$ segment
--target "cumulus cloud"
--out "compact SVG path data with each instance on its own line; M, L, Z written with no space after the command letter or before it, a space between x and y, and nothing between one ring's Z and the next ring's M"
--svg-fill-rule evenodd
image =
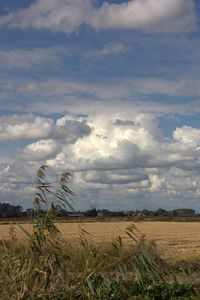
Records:
M140 201L140 205L144 204L145 208L156 206L158 200L159 206L175 208L179 206L179 200L181 206L188 201L193 201L191 206L197 205L200 192L200 176L199 172L200 164L199 142L200 136L199 129L184 126L175 130L172 138L165 138L162 133L158 121L153 114L136 114L131 116L128 112L111 112L107 114L92 114L84 117L85 123L92 131L80 139L76 139L75 143L68 143L64 136L60 135L60 139L53 138L41 139L29 144L17 152L17 156L22 161L7 165L3 164L0 168L1 193L5 194L7 181L12 187L9 192L14 188L19 196L20 185L23 189L29 185L38 164L45 163L53 175L68 171L73 174L72 179L72 189L86 202L95 197L100 206L105 205L109 208L109 203L113 209L125 206L130 208L134 201ZM66 126L70 122L83 122L83 119L70 115L57 119L54 126L58 129Z
M149 32L170 32L187 31L193 30L196 26L195 18L193 10L193 1L173 0L150 0L146 1L142 0L136 0L120 4L110 4L107 2L104 3L100 9L96 11L89 21L92 26L97 29L105 28L117 28L132 29L141 30Z
M193 128L190 126L184 126L181 128L176 128L176 129L173 133L173 135L174 139L175 139L182 142L182 143L187 144L193 143L193 145L200 146L200 129Z
M58 139L63 139L64 137L64 143L68 143L71 144L75 143L78 138L81 138L85 136L90 135L92 129L91 128L87 123L86 120L78 119L80 118L75 119L72 117L67 116L57 120L56 124L56 128L55 132L52 136L53 138Z
M119 170L136 168L168 168L174 166L181 166L185 168L188 162L195 159L197 161L193 165L194 169L199 166L200 162L198 157L199 153L197 148L192 144L188 143L186 144L181 141L164 139L157 120L152 115L142 114L137 114L132 120L120 119L117 115L113 122L110 118L111 116L100 115L88 118L88 123L93 129L92 133L83 139L79 140L75 144L70 147L63 146L63 151L54 159L48 161L48 164L59 169L63 161L68 161L70 168L76 171L97 170Z
M15 162L11 164L1 163L0 166L0 180L3 185L8 187L8 188L13 184L23 184L21 185L28 184L33 184L33 178L35 175L33 173L34 164L31 162L25 162L25 163L22 161L18 162ZM37 170L35 169L34 169L35 172Z
M53 120L45 118L40 117L36 117L30 114L28 115L24 115L20 116L18 115L4 116L0 117L0 141L9 140L31 139L36 139L49 136L50 133L53 126Z
M116 119L113 123L114 125L119 126L134 126L135 124L135 122L130 120L124 120Z
M111 170L113 171L88 171L83 173L83 177L84 181L91 183L96 183L110 185L110 184L119 185L132 183L139 182L146 180L148 180L148 175L139 171L138 170L131 174L131 172L128 173L123 171L119 172L115 171Z
M64 171L63 167L67 164L69 169L75 174L74 182L81 190L95 190L103 197L103 191L107 190L109 195L114 196L118 192L118 205L120 205L120 195L124 195L121 199L132 197L142 197L147 200L150 197L161 198L173 201L179 199L188 199L192 194L197 196L200 187L198 182L199 178L198 170L200 166L200 159L198 146L192 143L188 140L181 140L176 138L175 130L173 139L168 139L164 138L160 129L156 118L148 114L138 114L130 119L120 118L120 112L118 115L114 114L106 115L96 115L88 117L88 122L93 128L92 134L79 141L69 147L63 146L62 151L53 159L48 160L46 163L58 172ZM192 135L192 128L188 128Z
M77 120L69 119L65 118L65 119L58 120L56 125L53 120L49 118L40 117L30 114L26 115L18 115L4 116L0 117L0 141L12 141L26 139L36 139L45 138L62 139L66 143L74 143L77 139L89 134L91 133L91 129L84 120Z
M55 141L51 140L41 140L34 143L28 145L22 150L18 150L16 156L21 159L29 161L42 161L53 158L61 151L61 146L56 143Z
M131 29L150 32L189 32L197 28L197 23L194 11L194 4L192 0L134 0L118 4L104 2L101 7L94 6L94 2L90 0L38 0L27 8L11 12L8 14L0 17L0 26L26 28L45 29L57 32L61 31L69 34L78 29L82 24L86 24L97 30L106 29Z

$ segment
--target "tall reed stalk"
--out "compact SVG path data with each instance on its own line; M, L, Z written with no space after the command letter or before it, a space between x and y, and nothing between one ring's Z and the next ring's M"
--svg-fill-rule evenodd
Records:
M59 230L56 224L57 220L57 207L66 209L67 208L73 209L72 204L72 197L76 195L68 188L67 183L68 180L71 175L70 173L63 173L54 185L48 182L45 176L47 166L43 165L38 169L37 176L37 180L35 197L33 203L33 231L30 233L20 226L27 236L28 238L30 247L24 248L19 256L16 252L10 253L10 257L6 257L9 263L8 269L3 269L9 278L9 272L16 271L11 283L10 291L5 291L5 297L8 292L7 299L10 299L12 293L12 299L32 299L34 293L38 294L53 290L57 288L65 282L66 278L66 264L62 257L62 250L63 244L61 239ZM13 296L12 290L16 290ZM6 253L6 247L4 252Z

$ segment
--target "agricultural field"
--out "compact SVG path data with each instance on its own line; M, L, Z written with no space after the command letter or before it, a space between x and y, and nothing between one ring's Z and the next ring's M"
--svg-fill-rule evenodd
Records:
M128 222L99 222L77 223L52 223L50 211L45 215L39 215L32 223L12 223L0 225L0 299L23 299L46 300L51 299L116 300L133 299L137 300L146 299L160 299L164 300L175 299L200 299L200 239L199 235L200 227L200 222L140 222L136 223ZM57 233L58 228L61 234Z
M134 224L143 236L144 233L146 240L155 242L158 250L163 258L186 258L200 254L200 222L139 222ZM65 241L76 242L79 240L80 234L82 229L89 233L87 236L88 239L96 244L107 244L115 241L118 236L122 237L124 244L130 244L131 241L125 233L125 229L133 223L131 222L90 222L86 223L61 223L57 225L61 233L62 237ZM13 224L10 221L10 224L4 224L0 225L0 239L8 239L14 232L18 240L27 239L27 237L18 224ZM20 224L30 233L32 229L32 224Z

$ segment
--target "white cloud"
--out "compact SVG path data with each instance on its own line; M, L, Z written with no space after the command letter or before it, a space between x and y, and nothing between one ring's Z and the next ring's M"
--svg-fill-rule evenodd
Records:
M39 138L48 136L50 134L53 124L53 120L45 118L40 117L36 117L30 114L28 115L21 115L23 116L16 115L6 116L0 117L0 139L1 141L6 140L17 140L30 138L31 139L37 139Z
M132 183L138 182L142 182L146 180L148 180L148 178L147 174L143 173L142 172L137 170L133 173L129 172L117 171L111 170L113 171L87 171L83 173L83 178L85 182L100 184L106 184L108 187L110 184L119 185Z
M92 0L39 0L25 9L20 9L0 17L0 25L2 26L6 25L10 27L46 29L56 32L62 32L71 33L79 28L82 24L86 24L97 30L106 29L131 29L150 32L189 32L197 28L197 23L194 11L194 4L192 0L134 0L118 4L104 2L101 7L95 7Z
M1 80L0 87L2 91L0 105L0 110L18 111L22 113L32 112L46 115L58 113L61 114L90 114L99 113L99 111L103 111L106 104L105 114L119 111L129 113L130 117L140 112L149 113L159 116L190 115L194 113L200 112L200 101L196 101L185 103L167 103L149 100L143 101L139 99L145 95L152 95L153 98L155 95L182 96L180 95L199 96L200 92L200 86L197 79L183 79L175 78L171 80L156 78L147 78L143 79L131 78L100 80L94 83L88 83L77 81L52 78L44 81L26 80L20 80L15 82L11 80Z
M164 139L162 133L158 126L158 122L152 115L142 114L135 115L131 120L123 119L119 122L119 117L120 113L109 115L96 115L88 117L88 123L93 129L92 133L69 147L64 145L62 152L54 159L48 161L48 164L57 169L62 168L63 161L67 161L70 169L75 171L98 170L119 170L136 168L169 168L174 165L175 166L186 168L188 163L192 161L193 170L198 168L200 164L198 148L190 143L184 143L181 141Z
M23 184L21 185L28 184L33 184L35 175L33 172L33 169L36 173L36 169L34 163L30 162L25 162L25 164L22 160L21 162L15 162L11 164L0 164L0 180L3 185L8 187L13 184Z
M39 166L35 165L31 162L27 162L20 161L22 162L16 162L12 164L0 164L0 181L1 183L0 188L1 202L10 202L18 205L22 205L24 207L31 207L32 205L31 201L34 198L36 177L36 171Z
M17 152L17 156L22 160L9 166L3 165L0 169L0 181L2 185L0 193L5 196L7 191L10 195L14 195L13 189L16 189L16 198L23 193L18 190L26 188L27 193L32 193L27 188L33 180L37 164L45 163L49 168L51 175L59 175L63 172L70 171L73 175L71 184L74 191L81 197L83 206L93 198L101 205L111 206L115 209L124 205L131 208L132 203L140 198L140 205L150 206L155 205L176 207L180 205L184 207L187 201L192 201L193 208L199 202L200 179L199 170L200 166L199 139L199 129L188 127L177 128L174 132L173 138L164 139L157 120L152 114L134 114L130 115L128 111L121 111L104 114L91 114L85 118L85 122L92 130L89 135L85 135L80 139L76 139L75 143L69 144L65 137L60 134L59 139L51 134L51 138L45 139L39 139L35 142L29 144ZM54 125L58 129L64 127L71 122L82 124L83 119L68 116L58 119ZM6 184L10 185L9 192ZM17 124L21 120L18 116ZM23 120L28 120L26 115Z
M86 101L93 98L103 100L107 99L111 100L118 99L132 99L138 97L140 95L165 95L170 96L193 95L200 95L200 90L199 81L196 79L182 78L164 79L155 77L143 78L135 78L128 77L124 78L115 78L103 80L93 83L87 83L79 81L66 80L55 78L40 82L34 81L29 81L25 84L18 85L13 91L13 95L17 87L18 92L28 96L32 91L36 97L38 95L45 97L65 97L70 104L70 98L76 97L77 98L82 98L82 101ZM83 96L87 93L87 98Z
M164 187L165 189L165 183L166 179L162 177L161 178L157 175L150 175L150 190L153 192L162 191L163 189Z
M32 161L42 161L53 158L61 151L61 147L59 144L52 140L41 140L34 143L28 145L22 150L18 150L16 156L21 159L23 160Z
M122 43L116 42L111 42L107 44L102 48L102 49L89 52L89 53L84 54L84 57L87 58L95 57L108 56L112 54L118 54L120 53L128 50L128 47L124 46Z
M173 80L158 78L137 78L133 79L128 79L129 84L132 84L132 88L134 88L137 92L137 93L149 95L157 94L170 96L191 95L199 94L200 92L199 81L194 79L184 78L186 79L177 79Z
M91 190L96 191L95 199L99 199L99 203L104 203L103 197L112 198L109 205L114 205L123 206L123 202L128 196L128 200L130 206L133 200L140 196L144 201L146 208L148 205L148 201L154 201L155 206L158 200L160 207L162 197L164 206L171 205L172 208L180 203L194 199L198 203L199 179L198 171L200 166L200 159L198 147L190 142L173 139L165 139L162 135L157 121L152 115L144 114L138 114L130 119L120 118L120 113L111 113L106 115L92 115L87 118L88 122L93 128L92 134L70 146L63 145L62 151L53 159L47 161L46 163L58 172L62 172L67 165L69 170L74 174L73 182L75 187L78 187L78 193L86 193L88 197ZM103 193L107 190L107 196Z
M185 144L189 144L191 143L195 146L200 146L200 129L193 128L189 126L184 126L181 128L176 128L176 129L173 134L174 139L180 141Z
M28 8L19 10L15 12L12 12L7 15L0 18L0 25L6 24L10 27L28 28L32 27L36 29L46 29L57 32L62 31L69 33L75 30L84 22L85 18L92 8L91 4L89 0L68 0L66 1L62 0L39 0L32 4Z
M47 66L53 65L54 66L60 63L60 59L62 55L67 54L67 51L62 47L57 46L59 47L43 48L35 48L31 50L20 49L8 50L0 50L0 66L3 67L10 69L11 68L30 68L44 66L44 64Z
M136 0L120 4L110 4L107 2L104 3L100 9L96 10L94 14L89 21L92 26L97 29L117 28L132 29L141 30L149 32L174 32L185 31L187 32L195 29L196 23L194 14L193 9L193 1L179 0Z
M66 143L75 143L77 139L89 134L90 134L91 130L84 120L69 120L66 118L62 123L58 120L56 125L53 120L49 118L37 117L31 114L19 116L19 115L4 116L0 117L0 141L12 141L26 139L36 139L45 138L62 139Z
M1 80L0 87L3 91L2 98L0 102L0 110L4 111L26 113L32 112L38 115L70 114L75 115L83 115L98 114L101 110L106 114L121 112L122 116L124 111L128 119L132 118L139 113L151 113L157 116L165 116L170 117L195 114L200 112L200 101L195 101L184 103L167 103L145 99L145 101L141 100L143 94L138 92L133 83L135 79L126 79L119 81L118 79L105 82L89 83L85 83L77 81L59 80L53 79L39 82L31 80L23 80L12 84L11 80L5 81ZM7 116L0 118L0 141L3 135L7 140L9 139L8 130L5 125L10 118ZM51 138L51 136L44 134L41 133L41 138ZM180 81L177 80L177 87ZM168 88L170 92L170 84ZM169 83L166 80L166 85Z

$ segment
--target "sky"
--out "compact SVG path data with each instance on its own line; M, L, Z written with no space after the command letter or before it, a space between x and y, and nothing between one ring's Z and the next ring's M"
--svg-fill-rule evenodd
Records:
M105 208L113 210L159 209L192 208L200 213L200 30L200 2L196 0L108 0L0 0L0 202L6 202L26 208L31 207L35 192L36 172L39 167L44 164L48 166L48 180L53 181L64 172L69 172L73 175L68 184L77 195L75 209L80 210Z

